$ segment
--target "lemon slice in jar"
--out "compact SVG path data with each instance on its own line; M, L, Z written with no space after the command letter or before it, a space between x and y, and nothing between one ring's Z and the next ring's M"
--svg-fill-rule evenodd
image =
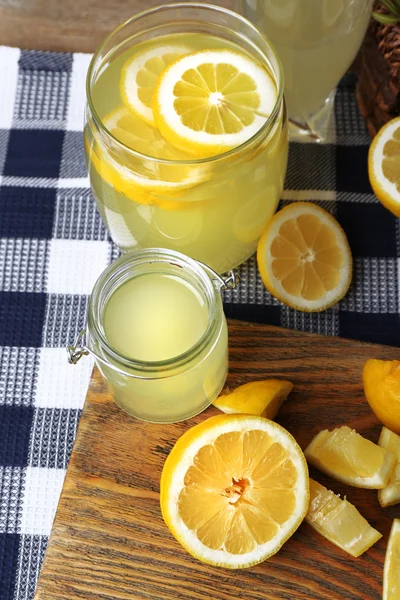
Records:
M180 58L164 70L159 79L153 98L153 111L156 124L163 136L175 147L183 149L199 157L208 157L216 155L241 145L253 136L265 123L274 108L277 98L277 88L273 77L269 71L251 58L238 52L226 49L209 49L189 54Z
M208 169L189 165L175 165L161 161L186 161L192 158L184 152L171 146L156 129L142 121L124 107L120 107L112 112L103 119L104 126L118 141L134 151L147 155L148 159L129 155L129 150L115 150L115 145L108 146L98 137L92 148L88 149L90 160L102 178L119 192L132 200L142 204L152 204L161 206L164 202L168 202L168 198L180 196L190 188L205 180L208 176ZM175 201L175 208L179 208L179 203ZM162 160L153 160L149 157Z
M120 83L120 93L123 101L126 107L150 125L155 126L152 105L153 94L157 84L160 75L168 65L174 62L183 55L187 54L191 51L187 46L183 45L167 44L162 44L137 53L125 63L122 69Z

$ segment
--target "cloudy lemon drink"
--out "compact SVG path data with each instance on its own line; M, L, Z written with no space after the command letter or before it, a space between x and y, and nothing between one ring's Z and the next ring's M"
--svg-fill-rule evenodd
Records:
M259 26L273 42L278 52L283 65L285 84L285 94L290 119L307 128L307 123L319 111L326 101L333 98L333 91L341 78L353 61L364 37L370 18L372 6L372 0L241 0L240 4L245 15Z
M203 410L218 396L224 384L228 367L227 327L220 294L221 286L230 285L210 270L184 255L167 249L147 249L132 253L127 253L109 265L97 281L90 298L87 335L88 344L117 404L128 413L141 419L156 422L173 422L191 417Z
M164 5L143 13L122 26L111 35L94 57L88 77L88 103L85 144L91 184L99 209L115 243L124 251L153 247L172 248L204 262L220 273L241 263L253 253L263 228L276 209L283 184L287 158L287 134L279 62L267 42L251 24L234 13L203 4Z

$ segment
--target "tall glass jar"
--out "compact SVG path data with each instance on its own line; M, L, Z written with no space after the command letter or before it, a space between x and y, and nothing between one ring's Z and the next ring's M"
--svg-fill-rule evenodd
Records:
M228 368L228 338L226 321L223 310L220 292L222 288L237 285L233 273L227 282L207 267L177 252L163 249L147 249L134 253L128 253L109 265L97 280L90 298L87 321L86 346L80 347L78 342L68 348L70 362L75 363L84 354L92 354L100 371L107 382L113 399L123 410L140 419L153 422L175 422L190 418L205 409L219 394L225 382ZM105 316L108 303L115 292L128 281L149 274L178 279L194 290L201 302L206 307L208 319L204 333L196 343L182 354L165 360L149 361L139 360L123 355L110 341L110 333L105 326ZM117 332L112 331L114 340Z
M86 123L84 134L86 154L91 186L100 212L114 242L125 252L150 247L161 247L174 249L205 263L221 274L241 263L254 253L261 232L277 207L284 181L287 161L287 122L283 96L283 81L278 57L264 36L247 20L228 10L202 3L181 3L160 6L137 15L116 29L104 42L94 56L88 73ZM250 56L270 74L276 85L276 100L271 113L261 128L248 140L234 149L210 158L196 159L157 158L157 148L162 140L157 130L143 121L135 121L133 143L123 143L117 132L135 117L126 113L120 92L121 71L136 47L150 48L164 37L174 43L178 40L203 47L223 47L236 48ZM149 152L139 152L140 148L149 148L149 139L153 140Z

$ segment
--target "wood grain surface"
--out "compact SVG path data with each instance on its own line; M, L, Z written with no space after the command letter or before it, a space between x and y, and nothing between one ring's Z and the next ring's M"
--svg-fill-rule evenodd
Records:
M6 45L28 49L46 50L72 52L93 52L108 33L118 25L140 11L161 4L166 4L168 0L0 0L0 45ZM234 8L236 0L212 0L211 3L230 8Z
M171 536L162 519L159 506L159 480L164 461L177 438L192 425L218 412L213 407L190 421L172 425L156 425L140 422L121 411L112 401L98 371L94 370L37 590L36 600L150 600L226 600L230 599L261 600L377 600L381 598L383 559L392 519L398 514L398 508L380 509L375 491L346 487L312 470L311 475L338 493L343 493L384 536L376 545L360 558L353 558L325 540L304 523L278 554L262 564L247 570L232 571L210 567L195 560ZM362 367L367 358L400 359L400 350L334 338L309 335L266 326L231 321L229 325L230 337L230 368L228 384L231 388L249 381L271 377L289 378L296 386L279 414L278 421L294 435L303 449L320 429L349 424L372 440L377 441L381 427L364 399L361 378Z

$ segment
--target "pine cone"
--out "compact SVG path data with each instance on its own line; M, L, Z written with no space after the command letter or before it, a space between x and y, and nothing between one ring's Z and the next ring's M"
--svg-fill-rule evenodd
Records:
M400 113L400 25L384 25L372 19L361 51L359 81L357 87L357 98L360 111L365 119L371 135L375 135L382 125ZM388 12L379 4L374 10L383 13Z
M388 65L391 74L393 78L400 80L400 24L390 25L384 25L375 21L375 34L378 44L379 49ZM380 5L375 11L383 14L388 12Z

